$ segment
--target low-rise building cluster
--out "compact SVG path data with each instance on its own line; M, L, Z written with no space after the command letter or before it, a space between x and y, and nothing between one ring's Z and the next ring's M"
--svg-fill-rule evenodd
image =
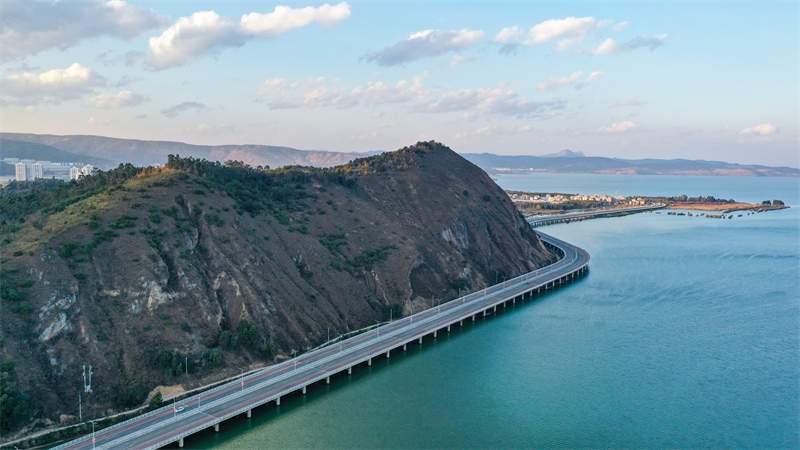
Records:
M509 195L512 201L516 202L560 204L569 201L590 201L605 205L619 204L638 205L645 205L646 201L640 197L633 197L602 195L597 194L587 195L582 195L540 194L511 193Z

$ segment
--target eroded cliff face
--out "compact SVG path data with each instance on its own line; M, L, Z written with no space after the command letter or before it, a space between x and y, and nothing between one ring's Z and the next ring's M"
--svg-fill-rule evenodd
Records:
M343 183L310 172L291 187L305 193L304 201L293 210L250 214L225 188L209 188L199 176L173 169L134 178L123 186L72 204L54 215L31 215L2 253L10 256L3 264L5 276L18 285L24 285L30 312L11 311L11 302L3 301L3 359L16 362L16 387L36 405L34 417L56 419L62 414L75 414L78 394L82 389L82 365L93 365L92 393L84 395L84 413L90 416L121 410L144 400L144 394L159 385L176 384L195 386L239 372L238 367L268 363L313 348L331 337L455 298L461 290L475 290L538 268L554 259L502 191L484 172L440 144L424 143L398 151L392 158L359 160L339 171L352 181ZM82 253L94 239L96 245Z

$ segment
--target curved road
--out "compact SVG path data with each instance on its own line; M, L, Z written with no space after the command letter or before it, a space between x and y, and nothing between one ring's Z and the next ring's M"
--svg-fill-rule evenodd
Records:
M554 264L426 310L383 325L373 330L272 366L181 401L175 409L169 405L102 430L56 447L60 449L150 449L176 442L182 443L183 438L213 426L236 415L250 412L254 408L271 401L279 403L281 397L298 390L305 392L305 386L321 380L329 382L331 376L364 362L371 364L371 359L379 356L389 357L391 351L415 341L421 343L424 336L436 333L462 321L469 320L528 295L548 289L582 275L586 271L590 255L582 249L543 233L537 231L545 245L558 248L564 256Z

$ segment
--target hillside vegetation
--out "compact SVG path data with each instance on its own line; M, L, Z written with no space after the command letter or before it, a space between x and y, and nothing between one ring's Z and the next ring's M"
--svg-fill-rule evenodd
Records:
M0 195L0 237L2 241L2 339L0 343L2 437L51 423L76 421L78 393L83 394L83 418L94 418L147 403L147 394L158 386L179 385L187 389L238 374L240 368L266 365L317 346L332 337L455 298L460 291L479 289L550 263L553 259L501 189L484 172L439 143L427 142L329 169L294 167L271 170L231 161L225 164L171 155L165 168L143 168L125 165L65 184L13 183ZM92 393L83 393L82 365L93 365Z

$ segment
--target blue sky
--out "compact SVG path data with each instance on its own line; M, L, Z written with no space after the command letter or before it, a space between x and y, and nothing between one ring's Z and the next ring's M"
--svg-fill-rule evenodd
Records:
M341 151L391 150L422 140L438 140L459 152L540 155L568 148L588 155L627 158L683 158L798 167L799 2L373 2L149 1L13 2L3 0L0 38L2 131L60 134L92 134L124 138L180 141L198 144L259 144Z

